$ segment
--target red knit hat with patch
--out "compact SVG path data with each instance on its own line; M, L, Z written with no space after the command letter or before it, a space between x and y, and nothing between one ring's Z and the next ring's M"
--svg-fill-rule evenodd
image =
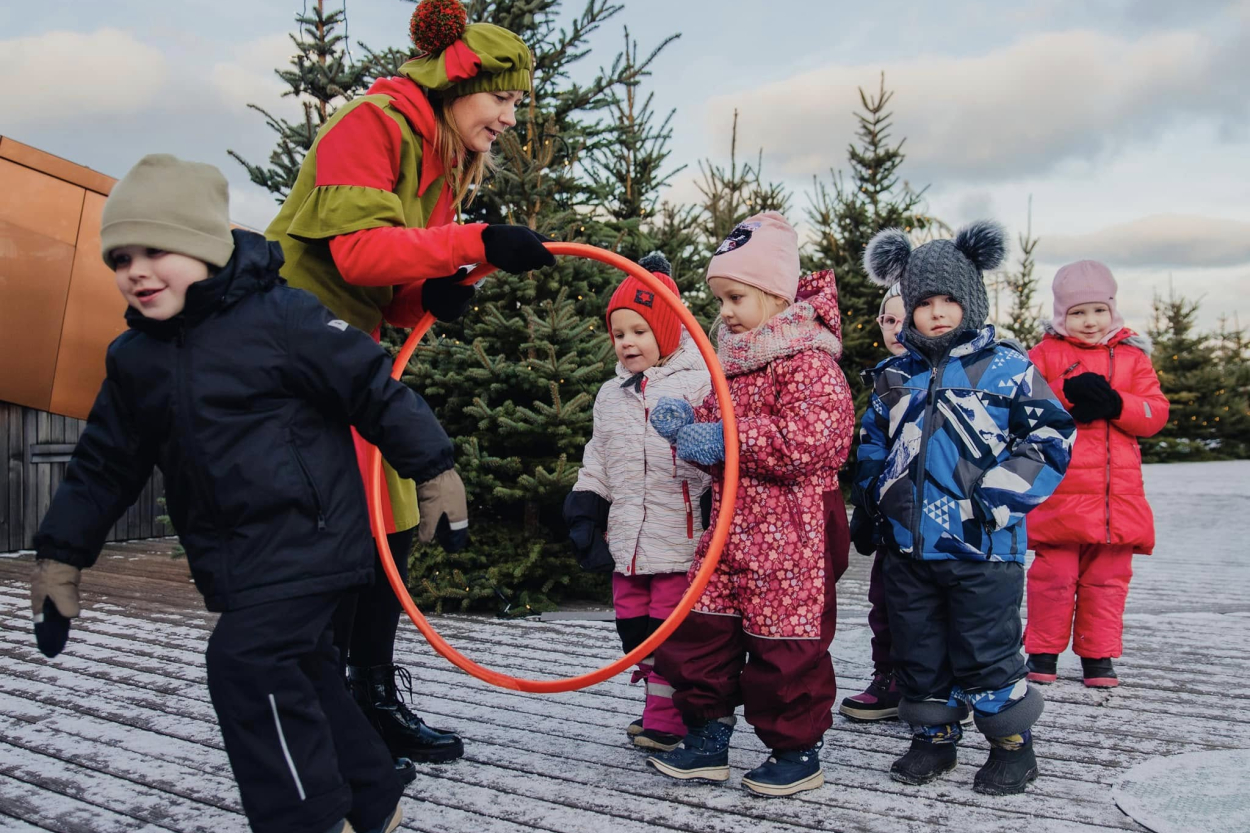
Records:
M613 312L620 309L629 309L641 315L654 333L661 357L665 357L676 351L679 345L682 325L677 314L665 300L659 297L639 279L629 276L617 288L610 299L605 316L609 335L613 340L611 318ZM674 296L680 297L677 286L669 275L669 263L660 253L654 252L641 259L638 263L656 276Z

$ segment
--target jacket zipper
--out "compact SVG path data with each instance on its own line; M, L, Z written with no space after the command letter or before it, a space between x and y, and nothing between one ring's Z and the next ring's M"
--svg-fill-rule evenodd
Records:
M289 446L305 480L312 493L316 510L317 526L319 531L325 530L327 525L324 513L324 505L319 490L298 449L293 442L288 442Z
M190 373L190 351L186 338L187 328L184 320L180 326L175 337L176 359L175 387L176 391L175 401L176 417L182 424L182 430L185 435L185 445L193 473L193 480L200 493L200 497L211 510L208 525L217 538L217 524L221 516L215 493L209 486L205 478L195 440L188 380ZM230 593L229 566L231 559L225 558L222 562L220 595L225 596Z
M636 576L636 569L637 555L643 529L646 523L646 470L647 466L646 451L646 434L649 423L649 405L647 404L645 392L648 379L644 376L639 386L639 391L644 407L644 419L642 445L643 463L643 486L642 515L628 574ZM674 472L676 467L674 462Z
M688 539L693 539L693 534L694 530L693 523L693 511L688 481L682 480L682 491L686 515L687 533Z
M1105 505L1106 543L1110 544L1112 539L1111 530L1110 488L1111 460L1111 420L1107 419L1106 423L1107 429L1106 438ZM1109 350L1109 364L1108 383L1111 384L1114 376L1114 345L1110 345Z
M934 432L933 413L935 406L935 396L941 373L949 359L949 353L936 367L930 362L932 372L928 390L928 396L924 413L924 422L917 461L918 483L913 516L913 557L923 558L923 549L921 528L924 511L923 507L927 473L925 468L928 444Z

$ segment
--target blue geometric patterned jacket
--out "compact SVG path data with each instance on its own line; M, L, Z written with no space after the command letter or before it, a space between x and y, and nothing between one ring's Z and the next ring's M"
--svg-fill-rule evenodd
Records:
M887 359L874 369L875 389L861 425L855 500L876 520L886 545L904 555L929 560L1023 561L1027 543L1025 514L1052 494L1065 474L1075 436L1075 424L1024 352L1011 342L994 342L995 328L991 326L963 336L937 368L916 351Z

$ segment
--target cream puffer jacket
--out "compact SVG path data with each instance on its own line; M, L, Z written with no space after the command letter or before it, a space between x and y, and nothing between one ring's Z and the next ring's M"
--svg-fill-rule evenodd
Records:
M647 369L638 385L618 362L615 377L604 383L595 399L593 435L585 450L583 465L574 489L593 491L611 503L606 540L615 562L615 571L627 575L687 572L703 529L699 508L700 495L710 487L711 476L691 464L676 458L674 447L649 424L650 409L664 396L683 399L697 407L712 389L707 366L690 336L683 330L680 346L665 365Z

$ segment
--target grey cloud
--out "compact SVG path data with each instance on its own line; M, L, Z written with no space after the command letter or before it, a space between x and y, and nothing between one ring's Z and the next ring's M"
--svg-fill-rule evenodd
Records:
M1114 268L1118 266L1157 268L1216 268L1250 264L1250 222L1181 215L1154 215L1087 234L1070 236L1043 236L1038 247L1038 257L1049 262L1065 262L1081 259L1093 259L1106 262Z
M1151 142L1178 124L1199 121L1214 124L1226 138L1236 138L1250 125L1250 105L1239 80L1250 76L1250 25L1237 25L1212 33L1196 31L1155 32L1133 39L1086 30L1042 33L973 57L924 56L884 64L887 86L896 91L891 107L895 114L894 137L907 137L908 175L914 182L992 182L1048 173L1067 162L1095 163L1130 144ZM712 99L706 108L710 126L726 124L732 109L740 109L740 147L763 147L767 156L787 174L803 175L844 164L846 138L855 132L856 87L876 91L881 65L831 65L746 91ZM1243 13L1238 22L1250 22L1250 13Z

